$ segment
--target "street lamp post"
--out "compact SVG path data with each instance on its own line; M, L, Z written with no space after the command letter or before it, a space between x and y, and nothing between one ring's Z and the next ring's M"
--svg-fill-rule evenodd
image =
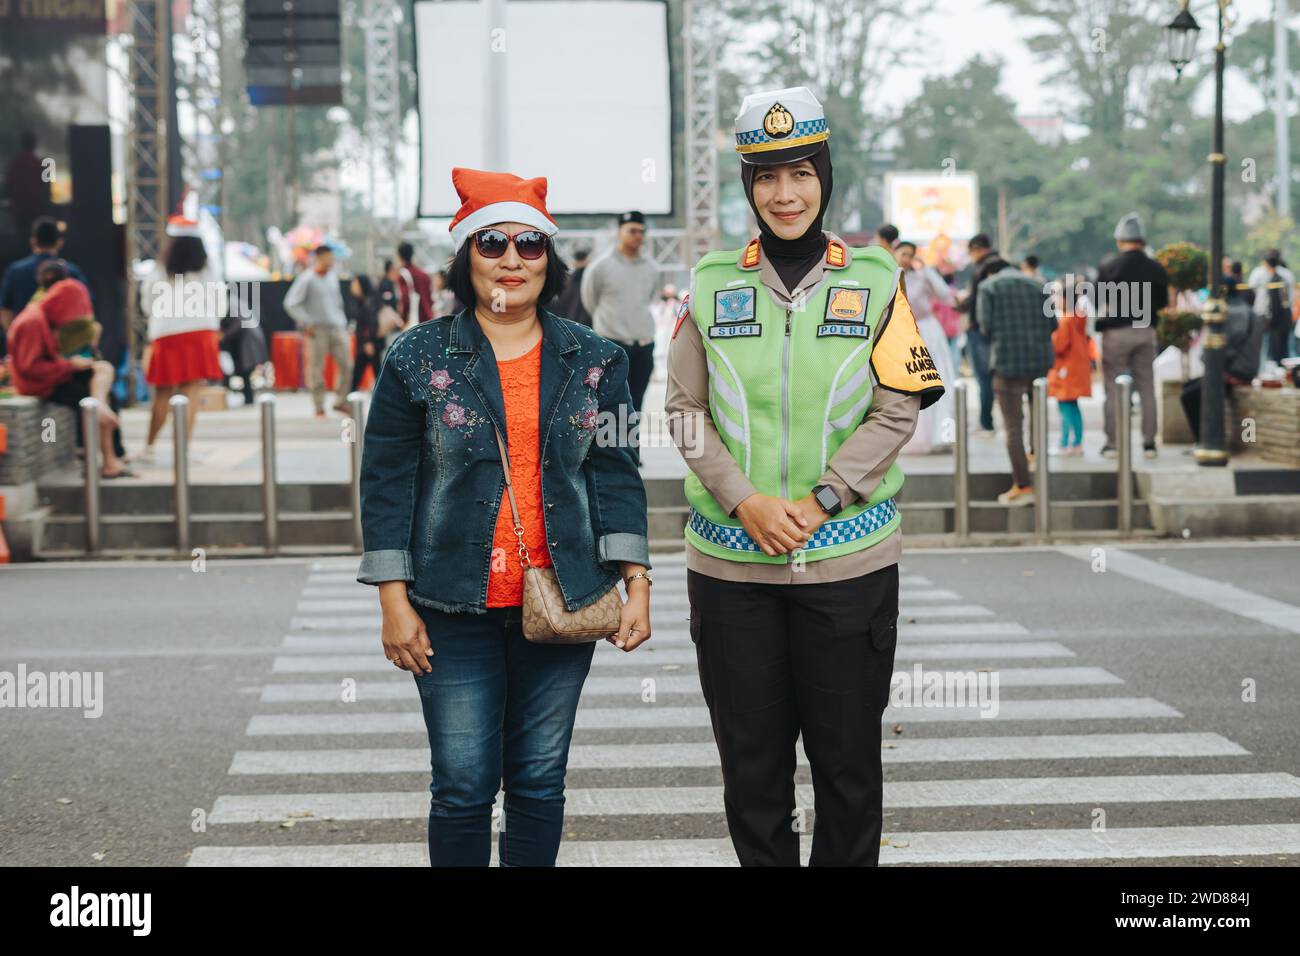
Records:
M1205 466L1224 466L1229 461L1225 443L1224 418L1225 388L1224 380L1226 303L1221 282L1221 264L1224 246L1224 207L1225 171L1223 97L1225 61L1224 24L1226 8L1232 0L1217 0L1217 43L1215 49L1215 106L1212 151L1208 157L1212 173L1211 189L1212 197L1208 287L1209 294L1203 308L1203 351L1204 375L1202 384L1201 439L1195 450L1196 463ZM1179 75L1190 60L1200 28L1188 8L1188 0L1181 0L1180 12L1165 28L1170 60Z

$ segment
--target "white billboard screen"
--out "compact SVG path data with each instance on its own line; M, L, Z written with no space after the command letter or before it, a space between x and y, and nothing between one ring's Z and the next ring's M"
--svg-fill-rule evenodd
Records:
M979 211L979 190L977 176L972 173L909 172L886 173L884 210L886 220L897 226L901 238L916 242L929 242L940 236L957 241L966 241L978 231Z
M522 0L506 3L504 29L490 31L485 3L470 0L415 3L421 159L420 216L448 217L460 206L449 176L453 167L484 168L485 71L490 67L505 69L505 170L524 177L545 176L548 180L548 209L553 214L614 213L634 208L651 215L672 212L671 123L667 5L663 0Z

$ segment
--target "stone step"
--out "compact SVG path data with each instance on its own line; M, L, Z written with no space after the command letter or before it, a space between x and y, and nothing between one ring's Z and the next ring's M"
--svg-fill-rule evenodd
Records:
M101 515L171 515L174 507L174 488L171 482L104 481L100 486ZM262 490L260 482L233 484L193 484L190 489L191 508L195 513L259 514L262 506ZM278 483L277 488L277 506L282 513L312 513L345 510L350 506L350 486L340 483ZM82 515L84 510L84 491L81 484L60 483L38 485L39 500L57 515Z
M174 550L176 535L174 519L170 516L148 515L106 515L101 521L101 546L105 551L128 553ZM263 524L259 514L234 514L194 513L191 523L190 542L192 547L231 550L263 550L265 542ZM279 524L280 544L286 548L352 548L352 517L349 512L332 510L308 514L281 515ZM45 520L37 552L42 557L69 552L82 553L85 542L84 518L73 515L52 515Z

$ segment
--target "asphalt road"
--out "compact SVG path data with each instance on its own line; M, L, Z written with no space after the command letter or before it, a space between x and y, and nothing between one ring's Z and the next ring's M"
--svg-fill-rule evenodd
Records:
M998 717L982 718L969 707L890 709L884 723L886 864L1159 862L1218 865L1297 864L1300 854L1300 541L1068 549L909 550L905 555L897 668L999 674ZM418 699L410 677L391 668L379 650L374 590L354 583L355 559L210 562L200 573L187 564L113 562L11 567L0 570L0 673L86 671L102 673L102 716L89 718L77 707L0 707L0 865L425 864L428 764ZM656 556L654 638L631 656L600 645L584 694L568 774L568 814L561 863L734 863L721 810L720 778L686 625L684 570L679 557ZM801 762L799 801L812 825L810 772ZM338 701L338 686L349 676L359 681L357 702ZM647 677L655 681L654 701L642 700Z

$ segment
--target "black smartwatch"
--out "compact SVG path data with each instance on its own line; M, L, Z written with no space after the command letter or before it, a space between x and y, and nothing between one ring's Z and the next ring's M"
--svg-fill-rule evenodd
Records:
M821 483L812 489L814 498L823 511L830 517L836 516L842 509L842 504L838 496L830 486Z

